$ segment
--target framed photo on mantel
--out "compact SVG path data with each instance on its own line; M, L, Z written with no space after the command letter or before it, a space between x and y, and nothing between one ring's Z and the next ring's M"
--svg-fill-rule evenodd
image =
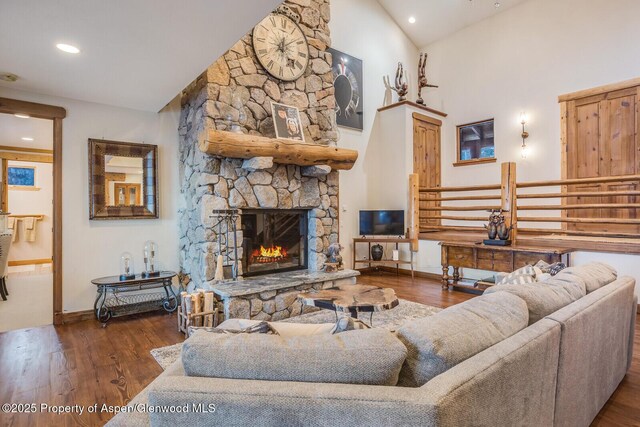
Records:
M336 102L336 121L338 125L358 130L363 130L363 62L359 59L334 49L330 48L326 50L332 54L332 66L333 80Z
M457 133L456 150L457 156L454 166L461 166L474 164L495 162L494 119L494 118L457 126L456 129Z
M276 136L279 139L286 139L304 142L304 131L302 127L301 121L298 108L279 103L271 102L272 115L273 119Z

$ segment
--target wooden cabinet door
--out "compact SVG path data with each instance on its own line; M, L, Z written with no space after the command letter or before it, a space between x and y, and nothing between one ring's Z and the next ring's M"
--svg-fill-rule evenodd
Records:
M567 179L629 175L638 174L638 143L637 127L638 103L637 88L630 88L567 102ZM613 183L609 184L567 186L568 192L592 193L584 196L566 199L566 204L614 204L635 203L635 195L613 194L637 190L635 183ZM627 208L593 208L568 211L567 216L571 218L637 218L637 209ZM640 231L640 226L627 224L607 224L571 223L566 226L570 230L636 233Z
M440 187L441 183L441 121L414 112L413 119L413 172L419 174L419 187ZM439 211L421 211L420 225L438 225L442 222L433 216L439 216ZM420 208L427 206L439 206L441 202L433 201L420 201ZM440 197L436 193L432 193L427 195L430 198Z

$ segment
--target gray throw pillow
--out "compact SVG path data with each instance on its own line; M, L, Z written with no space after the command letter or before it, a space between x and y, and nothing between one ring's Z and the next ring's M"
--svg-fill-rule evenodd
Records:
M398 386L418 387L452 367L516 333L526 327L528 322L527 304L521 299L506 292L492 295L484 295L445 309L434 315L407 323L396 332L398 336L408 349L407 357L402 369Z
M282 381L317 382L396 386L399 373L408 351L394 334L384 329L369 329L349 331L334 335L328 334L305 336L284 337L279 335L259 334L211 334L197 331L183 343L182 360L186 375L206 377Z
M344 316L339 318L334 327L331 333L334 334L340 333L352 330L366 329L370 329L370 326L361 321L362 320L354 319L349 316Z
M255 333L270 334L279 334L267 321L261 321L255 324L239 329L234 328L228 329L220 326L216 327L204 327L190 326L189 329L189 337L196 331L200 331L212 333L223 334Z

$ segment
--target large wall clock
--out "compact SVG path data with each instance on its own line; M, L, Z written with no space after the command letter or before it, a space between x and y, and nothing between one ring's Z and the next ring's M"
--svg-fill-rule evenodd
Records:
M301 29L293 20L286 16L278 14L271 14L257 24L253 31L253 47L259 62L269 74L283 81L294 81L303 75L309 62L309 47L305 36Z

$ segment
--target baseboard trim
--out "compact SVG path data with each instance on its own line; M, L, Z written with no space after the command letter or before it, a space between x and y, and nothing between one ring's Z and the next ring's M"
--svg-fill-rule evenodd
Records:
M88 310L65 313L56 313L54 324L67 324L74 323L87 320L95 319L95 315L94 310L90 309Z
M370 267L372 268L367 267L362 269L357 269L362 273L372 273L377 271L381 271L388 272L394 274L399 273L397 274L411 276L411 270L405 269L400 269L396 270L396 268L387 266L382 266L376 268ZM419 271L414 270L414 276L416 277L423 278L439 282L443 281L442 280L442 276L436 273L425 272Z

